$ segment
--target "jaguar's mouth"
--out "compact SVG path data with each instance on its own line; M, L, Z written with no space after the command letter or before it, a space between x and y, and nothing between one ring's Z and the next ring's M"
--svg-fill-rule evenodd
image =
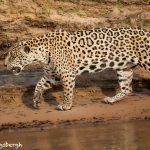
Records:
M14 67L11 69L14 75L19 75L21 71L21 68L19 67Z

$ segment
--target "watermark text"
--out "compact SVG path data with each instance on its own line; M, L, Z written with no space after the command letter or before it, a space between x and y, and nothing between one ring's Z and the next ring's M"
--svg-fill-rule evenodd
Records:
M24 146L19 142L17 143L8 143L6 140L4 143L0 143L0 149L11 148L13 148L17 150L18 149Z

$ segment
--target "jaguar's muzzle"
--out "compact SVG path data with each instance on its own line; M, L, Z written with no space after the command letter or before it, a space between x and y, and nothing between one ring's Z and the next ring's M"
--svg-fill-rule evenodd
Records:
M14 75L19 75L21 71L21 68L19 67L14 67L11 69Z

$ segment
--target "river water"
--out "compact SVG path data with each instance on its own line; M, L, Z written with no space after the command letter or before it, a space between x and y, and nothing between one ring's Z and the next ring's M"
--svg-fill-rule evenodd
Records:
M47 130L39 131L15 131L0 133L0 143L3 143L7 141L9 143L19 143L19 142L23 145L21 146L23 147L18 149L25 150L150 150L150 121L135 121L137 122L121 123L103 124L99 125L77 126L62 127L56 128L52 128ZM5 150L13 149L15 148L10 148L6 147L8 148L2 148Z

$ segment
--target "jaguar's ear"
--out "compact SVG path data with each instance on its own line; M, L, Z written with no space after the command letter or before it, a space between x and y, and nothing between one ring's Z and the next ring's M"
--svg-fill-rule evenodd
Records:
M24 48L24 52L27 54L31 51L29 46L25 45Z

